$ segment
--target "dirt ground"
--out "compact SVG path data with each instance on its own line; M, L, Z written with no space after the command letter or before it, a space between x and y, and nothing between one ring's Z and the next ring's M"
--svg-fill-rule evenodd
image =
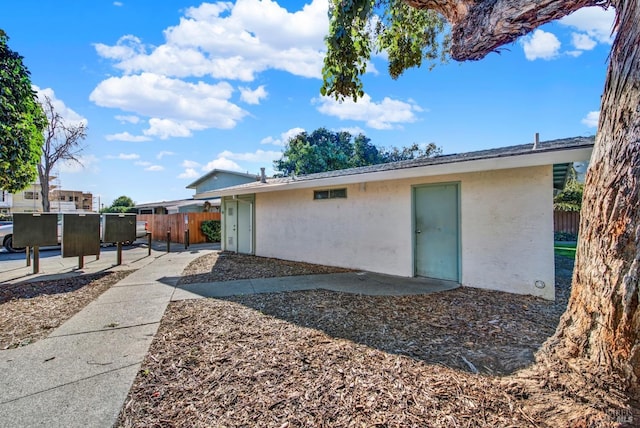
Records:
M568 300L572 260L559 257L556 261L558 275L556 302L525 296L467 288L423 296L384 297L355 295L322 290L240 296L223 299L205 299L172 303L165 314L158 333L120 415L119 426L197 427L216 426L321 427L413 427L491 426L506 427L537 426L616 426L632 417L629 409L611 408L605 403L590 403L566 393L545 390L544 386L519 383L516 372L532 363L536 349L552 334ZM245 278L274 267L279 261L246 256L215 254L196 261L185 270L183 281L234 278L237 268Z
M0 349L9 349L27 345L47 336L54 329L70 318L114 284L131 273L133 271L115 271L55 280L26 282L14 284L0 284Z
M250 426L287 427L449 427L453 426L542 427L579 427L638 426L639 413L589 398L589 390L577 397L571 388L550 390L544 382L522 383L517 375L532 362L539 345L552 334L569 297L572 260L560 257L555 260L558 279L555 303L531 297L467 288L423 296L364 296L321 290L241 296L223 299L204 299L171 303L117 422L120 427L221 427ZM0 286L0 349L24 346L43 337L130 272L113 272L61 280ZM241 255L216 253L197 259L184 270L182 283L337 272L343 269Z

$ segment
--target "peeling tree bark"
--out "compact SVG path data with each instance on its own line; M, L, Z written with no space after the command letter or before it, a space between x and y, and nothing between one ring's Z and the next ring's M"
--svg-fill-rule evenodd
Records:
M636 403L640 401L640 316L638 279L640 274L640 28L640 0L617 0L610 3L617 9L617 35L612 49L602 101L599 127L585 186L579 242L570 301L554 336L549 339L538 354L539 364L559 362L581 376L594 380L601 386L621 387ZM412 6L437 10L450 20L452 27L453 58L459 60L476 60L527 33L542 24L564 16L584 6L607 5L605 0L495 0L472 2L468 1L406 0Z
M434 10L442 14L452 25L452 40L451 55L453 59L460 61L481 59L489 53L497 51L499 47L512 42L543 24L563 17L583 7L590 6L605 6L609 4L609 0L544 0L540 1L524 0L489 0L481 1L459 0L404 0L408 4L417 8Z
M640 401L640 316L638 280L640 271L640 29L637 24L640 20L640 5L637 0L629 0L616 3L619 25L617 37L612 49L602 102L598 132L585 185L579 244L569 305L554 336L548 340L540 357L564 359L597 377L613 373L636 399Z

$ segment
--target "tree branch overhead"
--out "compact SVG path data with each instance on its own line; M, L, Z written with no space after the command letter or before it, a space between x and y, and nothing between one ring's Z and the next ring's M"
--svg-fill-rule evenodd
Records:
M494 0L478 1L404 0L408 4L417 8L434 10L442 14L452 25L452 35L451 58L460 61L481 59L491 52L496 52L499 47L512 42L543 24L563 17L581 8L589 6L598 6L607 7L611 2L603 0L547 0L533 2L529 0Z

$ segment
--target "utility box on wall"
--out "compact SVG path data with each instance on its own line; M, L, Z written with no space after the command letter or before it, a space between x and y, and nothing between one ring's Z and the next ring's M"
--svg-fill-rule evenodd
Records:
M132 242L136 240L136 222L137 218L136 214L103 214L102 224L103 238L103 242L107 243Z
M97 214L63 214L62 219L62 258L91 255L99 255L100 251L100 216Z
M59 244L58 225L58 214L54 213L13 213L13 246L16 248L25 247L48 246L54 246Z

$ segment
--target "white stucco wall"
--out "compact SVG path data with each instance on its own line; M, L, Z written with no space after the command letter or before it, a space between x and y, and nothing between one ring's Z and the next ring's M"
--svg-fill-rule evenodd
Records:
M402 276L413 276L412 186L431 183L460 182L461 281L463 285L554 298L554 286L552 187L552 166L544 166L432 177L346 185L347 199L313 200L313 189L282 191L256 194L255 217L255 247L256 255L346 267ZM546 286L542 289L535 287L535 281L543 281Z
M473 179L463 181L461 204L462 219L461 224L462 248L462 285L541 296L550 299L554 298L555 271L554 266L552 168L549 166L473 174ZM543 281L544 288L535 287L536 281Z

